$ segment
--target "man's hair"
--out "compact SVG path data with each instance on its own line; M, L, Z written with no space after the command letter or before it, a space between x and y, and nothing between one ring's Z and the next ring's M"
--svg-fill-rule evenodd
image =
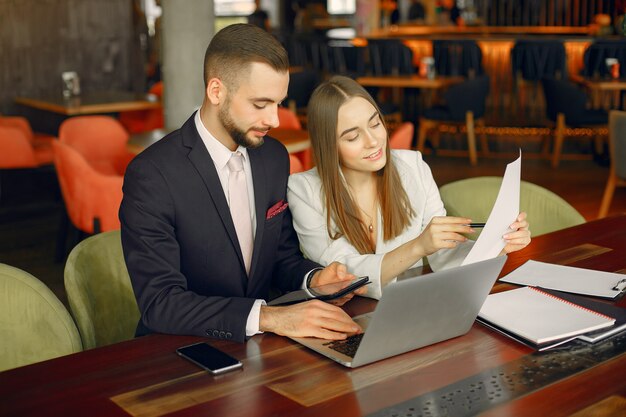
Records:
M221 29L212 39L205 53L204 68L205 89L210 78L218 78L230 88L236 91L240 77L248 73L250 65L254 62L267 64L277 72L288 72L289 66L287 52L277 39L267 32L255 26L248 24L234 24Z

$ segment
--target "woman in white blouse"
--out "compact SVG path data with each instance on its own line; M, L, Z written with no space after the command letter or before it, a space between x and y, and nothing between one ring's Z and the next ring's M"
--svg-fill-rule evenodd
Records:
M324 265L337 260L345 264L350 272L358 276L367 275L373 282L368 288L367 297L380 298L383 287L409 268L422 265L422 258L426 255L433 271L459 265L474 243L463 235L474 232L468 225L472 219L447 216L431 171L419 152L388 149L388 134L379 109L372 97L355 81L346 77L336 76L318 86L312 96L308 108L308 127L317 166L312 170L290 176L288 188L288 201L303 252L309 258ZM508 253L526 247L531 240L525 213L521 213L511 224L512 232L505 235L506 245L503 252Z

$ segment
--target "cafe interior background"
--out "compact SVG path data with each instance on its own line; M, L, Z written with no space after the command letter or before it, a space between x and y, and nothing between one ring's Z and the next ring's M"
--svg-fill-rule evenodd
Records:
M505 166L521 148L524 157L522 178L554 191L576 208L586 220L596 219L610 169L607 125L595 130L570 128L558 167L553 167L549 146L555 135L555 124L546 117L546 104L539 81L525 81L512 69L511 50L521 40L555 40L563 43L567 57L564 78L579 76L584 70L584 53L591 44L606 41L624 43L623 19L626 2L619 0L557 0L553 1L457 0L461 21L452 22L440 0L422 0L423 15L409 18L414 1L332 0L325 1L261 0L260 7L268 13L267 27L288 49L294 72L314 72L318 81L342 70L326 48L364 48L383 39L399 41L411 51L411 71L419 78L421 64L433 57L435 41L466 40L480 48L480 70L490 77L483 124L476 133L484 136L489 151L479 147L477 164L469 163L465 123L442 123L437 127L438 147L430 139L424 153L439 185L469 177L502 175ZM202 0L1 0L0 5L0 117L24 117L34 132L57 136L60 124L70 116L19 104L19 97L79 99L105 90L145 94L162 81L162 96L148 95L149 100L162 102L163 128L176 129L201 103L203 93L201 68L204 51L212 34L231 23L246 22L257 6L254 1ZM24 269L45 282L65 304L63 277L64 260L73 243L67 239L64 221L66 207L53 163L27 168L0 168L0 262ZM587 86L588 104L605 110L622 109L623 91L601 93L597 98ZM390 99L402 108L409 96L397 88L375 90L380 101ZM414 124L413 149L416 145L420 111L402 114L400 121L389 118L391 130L407 120ZM626 189L617 187L608 215L626 211ZM425 108L438 99L429 92L416 97L418 110ZM306 129L306 105L293 105ZM626 62L619 62L617 80L626 72ZM361 75L370 75L374 68L366 61ZM603 68L602 74L590 74L590 78L611 78ZM69 76L73 86L63 80L63 73L76 73ZM77 241L87 236L79 233ZM461 73L452 76L475 76Z

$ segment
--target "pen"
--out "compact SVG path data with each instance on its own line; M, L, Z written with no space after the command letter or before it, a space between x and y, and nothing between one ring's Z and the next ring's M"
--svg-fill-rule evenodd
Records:
M613 290L623 292L626 287L626 279L621 279L612 289Z
M469 226L473 228L484 228L486 224L487 223L470 223Z

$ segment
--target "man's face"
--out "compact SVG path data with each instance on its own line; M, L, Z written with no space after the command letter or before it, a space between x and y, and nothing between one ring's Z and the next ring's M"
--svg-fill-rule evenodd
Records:
M223 105L219 107L218 117L225 130L236 144L244 147L253 148L263 145L264 137L270 129L279 126L277 108L281 101L286 97L289 80L288 72L281 73L274 70L266 64L252 62L248 76L244 75L239 81L239 87L234 91L228 91Z

